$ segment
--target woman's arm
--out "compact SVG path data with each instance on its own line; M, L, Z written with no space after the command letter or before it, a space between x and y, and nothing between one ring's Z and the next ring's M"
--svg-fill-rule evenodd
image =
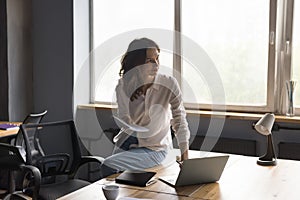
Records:
M130 115L129 108L129 102L130 100L126 94L124 90L124 84L122 79L120 79L117 86L116 87L116 94L118 109L118 117L125 121L127 123L131 124L132 122Z
M189 142L190 134L187 121L186 118L186 114L185 109L183 105L183 101L181 92L178 84L174 77L170 80L173 80L172 95L171 102L170 100L172 114L173 120L172 118L171 124L176 136L177 140L181 153L181 160L185 160L188 159Z

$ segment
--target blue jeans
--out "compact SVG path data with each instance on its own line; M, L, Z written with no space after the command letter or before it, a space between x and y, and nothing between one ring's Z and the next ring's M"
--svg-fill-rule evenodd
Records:
M139 147L133 148L129 147L133 144L137 144L138 140L134 136L129 136L129 138L121 145L120 149L125 151L120 151L106 158L103 163L101 167L102 178L107 177L107 176L127 170L142 170L153 167L160 164L165 158L167 154L167 151L156 151L143 147Z

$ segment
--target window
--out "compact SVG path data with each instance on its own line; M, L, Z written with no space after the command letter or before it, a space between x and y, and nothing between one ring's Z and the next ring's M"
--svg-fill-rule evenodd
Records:
M198 67L199 74L210 69L210 67L215 67L222 81L225 93L225 102L227 106L233 105L238 106L267 106L267 100L268 62L269 40L269 0L263 0L244 1L236 0L228 0L224 1L216 0L205 1L193 0L182 1L182 33L200 45L209 56L214 64L214 66L206 67ZM207 80L202 80L201 76L197 75L196 69L187 62L183 62L183 78L190 81L184 82L183 87L184 98L185 102L195 103L210 104L212 101L209 89L213 90L207 79L215 79L217 76L209 77L203 77ZM194 100L190 98L187 83L196 96ZM183 58L189 51L189 47L183 46ZM202 63L204 66L208 63Z
M92 85L93 89L92 102L114 102L114 89L119 78L120 60L130 41L138 37L148 37L156 41L162 49L160 60L163 73L173 74L178 80L182 88L184 101L187 108L211 109L213 105L225 105L227 110L261 112L284 112L281 108L284 104L280 99L285 92L283 88L284 82L291 78L299 80L300 70L295 67L300 64L297 56L292 56L291 67L286 65L287 56L282 63L280 52L287 40L287 27L292 27L290 18L286 17L293 7L289 0L250 0L246 1L234 0L191 0L187 1L177 0L132 0L128 1L120 0L93 0L92 13L93 78ZM295 1L293 37L292 55L299 54L299 11L297 7L299 1ZM282 76L281 71L289 69L293 70L292 77ZM300 107L300 91L296 102ZM174 52L181 52L179 58ZM181 34L175 34L177 30ZM220 93L215 91L220 89Z
M114 90L119 77L120 60L128 45L133 39L141 37L147 37L152 38L159 44L165 42L163 38L156 34L158 29L173 31L173 1L169 0L160 1L162 0L132 0L128 1L120 0L93 0L93 44L94 80L94 93L92 101L101 102L110 102L115 101L114 97ZM168 69L172 66L172 54L166 50L162 50L160 57L160 61L161 65L166 66L164 70L170 73ZM172 44L173 39L172 35L168 37L168 41Z
M293 34L292 57L292 79L299 81L296 83L295 96L295 101L296 107L300 107L300 61L300 15L300 4L299 0L294 2L294 8L293 27Z

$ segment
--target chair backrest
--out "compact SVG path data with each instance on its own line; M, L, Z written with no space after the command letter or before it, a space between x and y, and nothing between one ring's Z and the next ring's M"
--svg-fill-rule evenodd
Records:
M9 141L11 144L0 143L0 169L3 171L0 171L0 180L1 178L0 185L1 189L10 190L8 191L13 191L17 188L21 188L22 186L21 173L17 175L17 171L20 170L20 166L27 163L26 156L25 144L23 134L21 130L19 130L15 138ZM34 113L30 114L23 120L22 124L36 124L40 122L47 112L47 110L43 111L43 112L35 114ZM10 180L13 176L16 176L12 179L18 179L16 180ZM11 170L16 170L13 175Z
M31 162L29 159L27 162L26 154L24 137L22 132L21 129L20 129L15 139L14 144L15 146L19 147L22 155L26 161L27 164L31 164ZM47 112L47 110L44 111L40 113L32 113L27 116L22 123L23 124L39 124ZM32 130L30 134L28 131L28 140L31 146L32 145L37 145L34 137L34 130ZM35 150L36 148L37 149L40 147L36 146ZM35 151L35 153L38 153L36 150ZM40 153L42 153L43 152L39 152Z
M13 170L21 168L19 166L25 163L25 162L22 156L21 156L19 148L10 144L0 143L0 169L9 169Z
M81 151L79 143L79 138L77 134L76 128L73 120L69 120L65 121L61 121L44 123L36 124L25 124L21 125L21 130L24 135L25 143L27 146L26 151L27 155L31 155L27 159L31 160L32 164L39 168L41 173L42 177L52 177L58 175L73 175L77 169L81 158ZM37 142L39 147L42 149L43 155L34 158L31 154L33 148L35 150L35 144L31 145L28 139L27 135L33 133L34 133L34 137Z

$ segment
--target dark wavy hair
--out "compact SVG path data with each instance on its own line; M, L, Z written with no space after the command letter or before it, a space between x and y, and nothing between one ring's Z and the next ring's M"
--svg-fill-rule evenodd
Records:
M139 38L141 39L136 39L134 40L130 43L126 52L123 56L121 60L121 68L119 72L120 77L121 77L129 71L135 67L141 65L145 64L146 59L146 55L147 49L151 49L154 48L158 50L158 52L160 52L160 48L159 47L153 40L146 38Z

